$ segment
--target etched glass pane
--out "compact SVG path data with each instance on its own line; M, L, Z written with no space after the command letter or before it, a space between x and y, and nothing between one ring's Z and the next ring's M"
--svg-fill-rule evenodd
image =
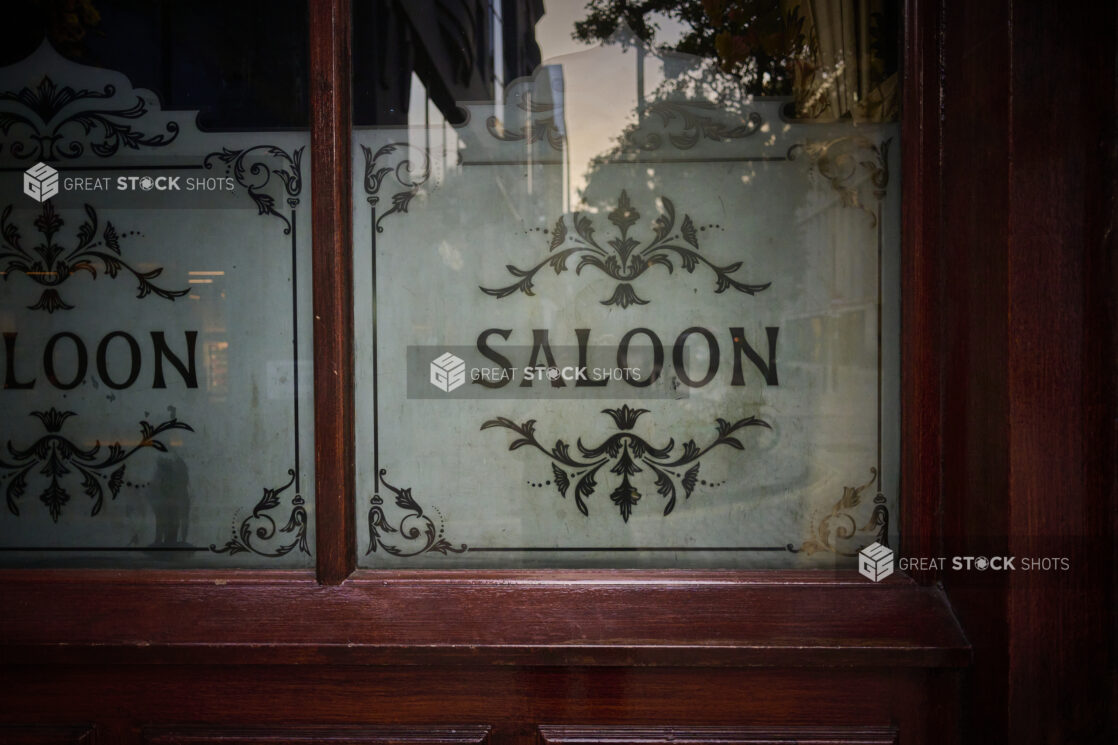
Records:
M306 69L305 2L98 3L23 3L5 10L0 81L0 326L3 333L4 404L0 425L0 561L10 565L217 567L310 566L313 469Z
M448 19L401 14L388 20L425 49L411 90L394 92L402 107L355 108L354 158L359 564L368 567L852 567L858 550L875 542L894 547L898 498L900 205L895 12L868 2L685 3L656 15L603 1L546 4L552 14L536 18L529 3L489 7L492 23L458 30L474 44L442 47L422 30ZM488 68L467 50L498 49L501 63Z

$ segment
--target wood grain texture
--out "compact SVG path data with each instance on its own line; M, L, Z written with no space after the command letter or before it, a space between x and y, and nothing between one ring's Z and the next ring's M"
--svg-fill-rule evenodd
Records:
M492 745L538 745L537 725L586 725L691 729L698 724L723 728L807 729L896 728L907 745L953 743L950 731L928 717L928 702L941 695L939 679L923 669L802 668L798 669L511 667L434 666L425 667L238 665L114 666L109 676L102 667L34 666L0 668L0 686L8 692L0 723L17 714L48 721L58 713L41 704L47 700L64 700L71 716L96 719L116 745L138 745L144 728L179 730L188 722L214 730L326 728L487 726Z
M324 586L283 573L252 577L236 572L17 572L0 573L5 613L0 618L0 634L6 659L27 661L262 662L318 662L414 665L453 661L480 664L681 665L711 666L758 665L955 666L969 662L968 646L941 592L897 576L876 585L855 574L787 573L590 572L362 573L340 586Z
M902 374L901 555L913 557L941 556L941 513L943 422L942 414L944 337L943 332L943 254L940 244L940 165L942 133L940 127L940 15L938 3L907 0L905 14L902 144L903 149L902 192L905 196L902 211ZM909 572L918 582L929 584L939 578L936 570L914 570Z
M777 728L743 727L623 727L574 725L540 725L539 730L539 745L666 745L670 743L674 745L898 745L898 733L894 727L812 727L808 726Z
M1005 385L1008 360L1007 287L1008 182L1010 149L1008 131L1010 46L1005 2L944 3L943 42L943 152L941 164L942 249L945 278L940 300L944 321L945 352L939 363L943 370L943 549L946 556L984 556L1008 553L1006 516L1009 508L1008 393ZM982 650L963 695L970 709L967 724L971 742L1006 742L1006 694L1004 641L1008 636L1005 573L970 573L966 576L947 574L943 582L971 642Z
M943 296L947 345L944 367L944 530L947 555L1069 558L1071 568L1055 578L1036 572L950 574L943 582L975 650L975 666L964 693L968 711L964 726L973 742L1111 743L1115 741L1114 612L1115 522L1114 288L1115 10L1113 3L1068 7L1019 0L1003 3L946 4L944 31L943 247L948 271Z
M1109 367L1101 366L1096 348L1112 327L1099 301L1116 287L1114 275L1091 275L1092 268L1106 266L1107 251L1113 251L1115 120L1116 4L1076 4L1068 8L1017 0L1013 5L1010 38L1012 53L1010 124L1011 166L1008 183L1009 220L1007 289L1009 429L1010 509L1007 519L1012 553L1019 556L1067 556L1072 568L1056 583L1038 573L1013 574L1008 593L1008 740L1059 743L1115 742L1113 696L1114 664L1099 651L1115 640L1113 539L1114 486L1108 494L1102 467L1113 427L1113 346ZM1111 427L1101 429L1099 413L1110 406Z
M319 581L334 585L344 580L356 567L354 419L354 368L352 260L351 139L350 0L315 0L309 3L310 75L312 88L311 151L313 266L315 445L315 552Z
M97 745L96 730L90 725L61 726L53 725L25 726L0 724L0 745ZM68 718L64 714L62 718Z
M312 745L483 745L488 742L490 727L482 725L433 726L412 726L383 725L360 727L299 727L283 726L232 728L199 727L145 728L141 734L144 745L282 745L288 743Z

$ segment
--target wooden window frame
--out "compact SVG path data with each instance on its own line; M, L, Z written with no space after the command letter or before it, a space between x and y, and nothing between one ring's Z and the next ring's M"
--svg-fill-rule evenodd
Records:
M901 573L874 585L852 571L536 570L356 570L351 153L350 0L313 0L309 3L314 336L316 572L229 570L4 570L0 574L5 611L5 655L8 663L240 663L605 665L939 667L967 665L971 652L934 573ZM937 308L944 293L938 256L940 123L937 37L940 9L933 3L905 0L903 65L902 450L901 542L906 555L938 555L936 519L941 490L941 332ZM92 619L80 609L99 609Z

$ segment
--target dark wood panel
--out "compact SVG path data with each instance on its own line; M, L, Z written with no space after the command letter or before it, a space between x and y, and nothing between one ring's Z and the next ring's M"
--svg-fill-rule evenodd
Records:
M943 298L945 322L943 527L946 555L1068 557L1071 568L1056 579L1034 572L947 573L943 582L975 649L975 667L964 695L968 711L966 727L973 742L1110 743L1115 739L1115 678L1113 674L1115 530L1114 286L1116 24L1114 3L1064 5L1013 0L1009 2L946 3L943 30L943 250L947 268Z
M95 729L88 725L64 726L34 726L0 725L0 745L96 745Z
M1090 273L1106 266L1113 250L1115 166L1116 3L1058 5L1017 1L1013 3L1010 129L1012 169L1008 183L1010 219L1008 239L1008 354L1010 509L1007 519L1012 553L1019 556L1067 556L1072 568L1057 583L1031 572L1013 577L1008 594L1008 740L1019 743L1037 735L1047 743L1114 742L1115 697L1105 695L1107 678L1114 694L1115 666L1099 650L1115 640L1113 524L1116 503L1105 482L1105 462L1114 463L1113 434L1114 346L1107 365L1100 365L1099 346L1113 328L1101 300L1118 285L1118 276ZM1111 416L1109 427L1099 427L1108 408ZM1037 287L1044 287L1042 302L1038 302Z
M216 665L79 667L33 665L0 669L0 685L8 694L0 711L0 722L17 714L48 722L58 711L42 705L45 700L64 700L71 714L102 723L118 745L140 743L144 727L180 732L184 722L235 735L249 722L255 730L285 731L306 728L420 728L449 723L489 727L492 745L538 745L538 724L555 726L666 727L688 730L700 725L731 729L843 731L847 728L895 729L903 733L905 745L952 743L953 733L929 714L936 700L946 698L950 690L937 675L923 669L896 670L843 668L751 669L421 666L408 668L357 666Z
M539 731L541 745L683 745L897 745L899 733L892 727L808 727L763 728L745 727L739 728L717 727L625 727L541 725Z
M297 743L305 745L483 745L488 742L490 727L482 725L432 726L417 727L389 726L372 727L296 728L282 726L241 728L202 728L198 727L148 728L143 731L141 740L148 745L279 745L285 743Z
M760 665L955 666L969 662L968 646L939 588L918 586L898 574L876 585L856 574L590 571L585 572L367 573L338 586L320 586L303 575L178 572L15 572L0 573L1 636L7 659L30 661L129 661L316 662L411 665L450 661L495 664L694 665L701 666Z

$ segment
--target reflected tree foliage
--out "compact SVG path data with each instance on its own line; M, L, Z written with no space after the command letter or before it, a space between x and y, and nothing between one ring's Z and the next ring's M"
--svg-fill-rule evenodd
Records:
M754 96L791 96L794 104L789 114L798 118L888 121L896 119L900 8L895 0L590 0L585 18L575 24L574 38L591 43L611 38L621 26L628 26L638 38L660 50L696 55L704 61L693 70L666 83L652 97L663 98L668 92L685 93L691 99L709 99L729 108ZM666 30L676 39L669 44L658 39Z
M639 89L637 109L615 139L615 146L590 158L579 197L586 205L606 211L613 187L595 177L609 164L651 158L664 146L687 151L707 141L728 142L756 137L763 125L755 98L786 98L783 116L803 122L884 122L897 120L900 28L899 4L889 0L591 0L584 19L575 23L574 38L638 48L638 69L654 60L662 74L650 90ZM677 165L673 177L685 181L702 171ZM654 164L649 166L648 191L657 190ZM637 80L654 78L641 72Z

